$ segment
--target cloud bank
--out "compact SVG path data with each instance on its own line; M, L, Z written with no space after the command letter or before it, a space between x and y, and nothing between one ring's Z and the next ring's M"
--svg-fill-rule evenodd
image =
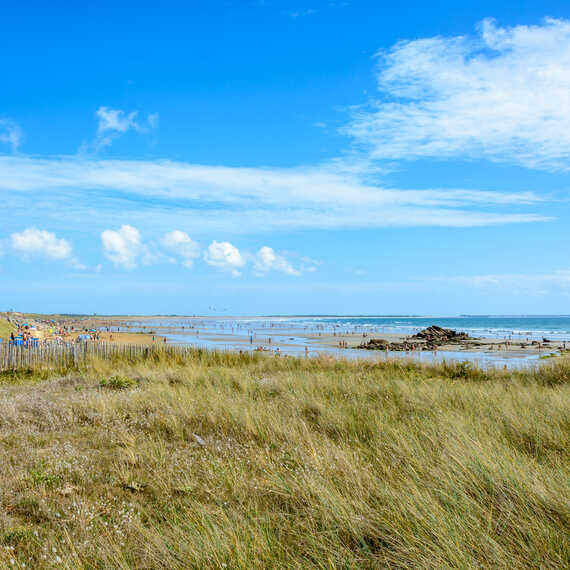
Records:
M68 157L40 158L16 156L0 156L0 191L8 191L15 209L28 202L31 196L43 197L49 192L50 199L45 209L53 208L53 216L83 217L96 213L102 217L115 216L120 201L121 214L135 218L150 201L158 219L162 217L170 227L178 225L184 216L200 233L224 229L237 233L292 229L370 228L396 226L434 226L465 227L543 221L549 217L519 209L540 203L542 199L529 192L497 192L457 189L409 190L377 186L354 174L339 171L334 166L326 165L310 168L245 168L201 165L169 161L103 160Z
M357 111L354 122L345 129L365 150L371 160L411 160L421 158L479 158L510 163L533 169L569 171L570 164L570 21L546 19L542 25L532 26L499 27L489 18L480 24L477 36L436 37L399 42L389 50L378 52L378 88L382 97L372 103L372 109Z

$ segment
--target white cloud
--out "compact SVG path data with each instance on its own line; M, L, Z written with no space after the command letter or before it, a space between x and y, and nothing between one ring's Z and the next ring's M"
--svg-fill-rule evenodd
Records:
M138 125L136 121L137 112L131 112L127 114L121 110L116 110L105 107L100 107L96 112L96 116L98 119L98 133L103 134L109 131L117 131L123 133L132 128L136 130L138 129Z
M98 120L97 136L95 146L99 148L110 145L114 139L130 130L138 132L147 132L149 128L157 127L159 118L158 114L149 114L145 123L140 123L137 119L138 112L134 111L128 113L122 110L112 109L103 106L98 108L95 114Z
M569 171L570 152L570 21L546 19L542 25L498 28L492 20L482 21L476 37L437 37L398 42L391 50L378 53L380 60L378 83L383 98L373 103L373 110L356 112L354 121L345 131L363 145L372 160L461 157L466 158L480 158L517 164L530 168Z
M145 254L145 247L142 242L141 234L137 229L129 225L122 225L119 230L106 230L101 233L101 238L105 256L116 265L124 267L126 269L132 269L136 267L139 257Z
M300 271L294 268L284 256L276 254L272 247L264 246L260 248L255 257L254 265L254 269L257 275L261 276L270 271L276 271L291 275L301 275Z
M218 242L214 240L208 247L204 255L204 260L210 265L230 272L235 277L240 276L242 272L238 271L247 263L245 259L237 248L228 242Z
M182 257L184 267L191 268L193 264L193 260L199 257L200 253L200 248L197 242L191 239L187 233L179 230L175 230L165 234L161 240L164 247Z
M548 220L547 216L525 212L519 208L542 202L540 198L529 192L498 192L456 189L408 190L376 186L356 175L339 169L336 165L285 169L215 167L168 161L102 160L78 158L39 158L16 156L0 156L0 191L6 190L7 198L17 207L24 209L29 197L18 198L18 192L34 194L40 202L48 191L50 198L44 209L54 208L54 216L75 218L96 213L121 224L127 214L130 221L148 216L145 205L151 202L155 221L162 219L164 229L190 223L196 232L232 231L237 233L286 228L350 228L400 226L441 226L460 227L540 221Z
M490 290L507 290L513 294L522 294L545 295L557 291L561 291L570 293L570 269L564 269L541 274L488 274L469 276L456 276L427 279L427 281L440 281L446 283L458 284L477 289Z
M19 125L9 120L0 120L0 143L4 143L10 145L13 151L17 151L20 145L23 139L23 132Z
M65 261L77 269L85 269L85 266L79 263L73 255L72 246L68 241L62 238L58 238L54 233L48 231L30 227L21 232L15 232L10 235L8 242L10 250L25 260L29 260L33 257L42 257L50 260L59 261Z
M20 233L16 232L11 234L10 239L10 244L13 251L23 256L40 255L55 260L63 260L69 258L72 253L72 245L64 239L57 238L55 234L45 230L41 230L34 228L28 228Z

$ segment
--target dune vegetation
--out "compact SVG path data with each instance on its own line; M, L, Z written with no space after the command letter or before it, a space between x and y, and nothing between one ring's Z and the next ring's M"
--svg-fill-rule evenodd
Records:
M10 337L10 333L15 331L15 327L13 327L11 323L6 319L0 317L0 339L6 339Z
M187 359L166 352L151 359L103 361L95 358L79 369L37 369L6 372L0 376L0 566L16 568L506 568L563 568L569 565L570 361L546 361L539 370L483 372L465 365L422 366L403 362L345 362L328 359L294 359L196 351Z

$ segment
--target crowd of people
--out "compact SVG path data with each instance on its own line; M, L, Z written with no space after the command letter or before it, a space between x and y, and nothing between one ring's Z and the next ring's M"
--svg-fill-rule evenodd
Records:
M54 342L57 343L80 342L100 340L100 334L98 330L85 328L79 329L71 325L64 325L55 321L36 322L32 321L28 322L11 321L16 330L11 332L8 341L11 345L28 347L41 345Z
M27 325L22 329L18 329L16 335L13 331L10 336L10 343L14 345L18 345L29 346L36 345L40 342L40 338L32 333L36 332Z

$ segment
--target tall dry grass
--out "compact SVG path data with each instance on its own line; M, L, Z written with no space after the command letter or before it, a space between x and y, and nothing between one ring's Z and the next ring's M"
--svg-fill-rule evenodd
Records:
M142 362L92 361L86 369L65 371L36 370L5 374L0 382L0 562L8 567L37 568L562 568L569 566L569 503L570 363L550 363L538 371L485 372L462 365L422 366L410 363L349 363L326 359L307 360L196 351L188 360L166 353Z

